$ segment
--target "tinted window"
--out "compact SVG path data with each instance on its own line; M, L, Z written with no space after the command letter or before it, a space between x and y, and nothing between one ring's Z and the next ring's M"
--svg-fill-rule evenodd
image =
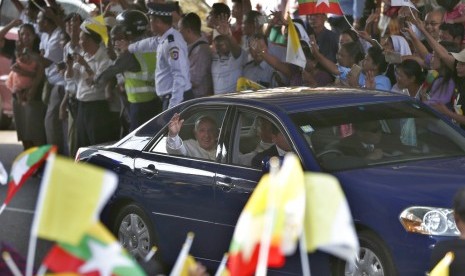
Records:
M258 154L268 149L274 145L272 140L271 125L273 124L270 120L259 114L248 111L239 111L235 128L236 130L234 139L232 139L233 144L232 161L233 164L240 165L248 167L252 166L252 159Z
M217 144L221 126L223 122L226 112L225 108L219 109L203 109L192 112L192 111L181 114L182 126L178 135L180 139L181 144L170 144L170 142L176 143L168 137L168 123L165 127L163 134L155 144L151 151L154 152L205 159L215 160L218 153L217 150Z
M412 102L400 102L396 103L362 105L293 114L292 119L302 132L321 166L327 170L347 169L382 164L396 163L417 160L465 155L465 139L462 134L429 111Z

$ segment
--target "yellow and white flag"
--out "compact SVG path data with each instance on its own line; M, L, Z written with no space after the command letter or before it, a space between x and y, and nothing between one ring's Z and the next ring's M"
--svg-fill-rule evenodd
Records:
M298 34L294 23L290 17L288 17L288 38L287 47L286 62L294 64L302 68L305 68L306 64L306 58L302 48Z
M116 189L118 178L114 173L92 165L81 163L76 163L71 159L53 155L50 155L42 182L39 194L36 211L31 230L31 236L76 245L79 243L84 233L93 225L97 222L102 208Z
M347 201L338 181L335 177L328 174L318 173L306 173L305 178L306 192L305 235L307 251L312 252L318 249L343 259L350 263L355 262L359 249L359 244L349 207Z

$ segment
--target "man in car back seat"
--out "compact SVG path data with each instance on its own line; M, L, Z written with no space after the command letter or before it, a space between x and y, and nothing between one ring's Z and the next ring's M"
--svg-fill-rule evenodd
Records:
M274 145L267 149L257 154L252 160L252 167L261 167L261 162L267 158L270 158L274 156L280 157L284 156L287 152L291 152L292 148L286 139L283 133L273 124L271 124L271 138Z
M178 135L182 127L184 120L180 119L180 115L176 113L169 122L169 130L166 145L167 153L212 160L216 160L216 151L218 131L217 123L212 117L206 116L201 116L195 121L194 132L195 139L191 139L184 141Z

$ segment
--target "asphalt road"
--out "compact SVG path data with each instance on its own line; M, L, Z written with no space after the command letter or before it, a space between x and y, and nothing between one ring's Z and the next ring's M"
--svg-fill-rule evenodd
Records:
M30 178L23 186L14 197L7 208L0 216L0 242L5 242L12 246L21 254L26 258L28 249L30 230L33 218L37 196L40 186L40 178ZM0 131L0 161L9 173L12 163L18 154L22 152L23 148L21 144L16 141L16 135L15 131ZM35 266L38 267L46 253L52 244L47 241L39 239L37 244L37 248L35 260ZM7 185L0 187L0 202L3 203L7 193Z

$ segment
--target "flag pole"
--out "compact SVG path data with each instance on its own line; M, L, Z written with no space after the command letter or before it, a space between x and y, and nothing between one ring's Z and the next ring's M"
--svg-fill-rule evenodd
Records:
M8 180L8 174L5 169L2 163L0 161L0 184L3 185L7 184Z
M36 274L36 276L41 276L45 275L45 274L47 270L47 268L43 263L39 268Z
M216 270L215 276L221 276L223 273L225 269L226 263L228 258L228 254L226 253L225 253L221 261L217 271Z
M358 30L356 30L354 26L350 23L345 14L343 14L343 16L347 23L350 27L350 29L354 31L358 36L359 34ZM380 49L383 49L382 45L375 39L372 39L373 43L374 41Z
M256 271L256 276L266 276L269 253L273 231L274 218L276 211L274 207L272 207L277 198L277 193L273 192L273 187L280 184L276 181L279 170L279 159L275 157L272 157L269 162L270 164L270 186L268 191L267 200L267 206L265 211L264 232L261 238L260 245L258 261Z
M26 276L32 276L33 272L33 267L35 256L36 247L37 243L37 238L35 235L31 235L30 238L29 242L27 258L26 267Z
M0 216L2 214L5 209L7 205L4 203L3 203L0 208Z
M159 249L155 246L154 245L146 256L145 255L144 262L146 263L150 261L153 257L157 251Z
M309 263L307 250L306 245L306 241L305 232L306 234L305 227L305 222L303 225L303 230L300 237L299 242L300 257L301 259L302 272L304 276L311 276L310 265Z
M9 269L14 276L22 276L22 274L18 267L12 258L10 253L8 251L4 251L2 254L2 257L6 264Z
M181 272L183 268L185 261L189 253L194 237L194 233L190 232L187 235L187 236L186 240L182 247L175 264L170 274L170 276L176 276L181 275Z
M33 272L33 268L37 243L38 235L38 230L39 226L40 218L45 200L50 181L49 179L53 168L53 163L55 162L56 152L54 147L54 150L50 151L47 157L47 162L44 173L41 183L41 186L36 204L35 212L32 223L31 227L27 258L26 265L26 276L32 276Z

